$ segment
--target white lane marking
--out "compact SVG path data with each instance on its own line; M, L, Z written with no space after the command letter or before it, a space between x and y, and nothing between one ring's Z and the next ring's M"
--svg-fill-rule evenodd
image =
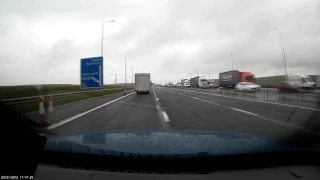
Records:
M267 121L272 122L276 124L283 125L283 126L291 128L296 130L298 129L311 134L315 135L320 136L319 134L314 132L310 130L304 129L302 129L303 127L296 126L289 123L290 124L285 123L272 119L261 116L257 114L246 111L239 109L225 106L208 101L203 100L198 98L197 100L209 103L218 106L235 110L241 112L249 114L257 117ZM194 98L194 97L179 93L180 95L195 99Z
M184 94L180 94L180 95L188 97L194 99L205 102L211 104L222 107L230 109L241 112L248 114L255 115L259 115L254 113L253 113L239 109L231 107L226 106L219 104L204 100L200 99L196 97L189 96Z
M271 104L283 106L294 107L304 109L316 111L320 111L320 109L309 108L307 107L300 106L294 105L284 104L272 102L263 101L257 100L247 99L235 97L226 96L214 94L204 93L197 91L193 91L183 90L181 91L186 91L196 93L210 95L214 96L223 97L235 99L243 100L247 101L258 102L262 103Z
M168 122L170 121L168 116L166 112L164 111L162 111L163 116L165 121Z
M156 107L158 111L159 116L161 120L161 123L164 129L169 129L169 124L167 123L169 120L169 118L165 111L164 112L160 106L162 104L158 101L156 100L158 99L155 94L154 99L155 97ZM153 90L154 93L154 88L152 88Z
M46 128L49 130L57 127L67 123L74 120L87 114L103 107L117 101L126 97L134 93L134 92L131 93L124 96L108 102L94 108L89 110L82 113L80 113L76 115L61 121Z
M159 98L155 98L158 100L159 102Z
M234 110L242 112L253 115L256 115L257 117L258 114L253 113L239 109L235 108L233 108Z

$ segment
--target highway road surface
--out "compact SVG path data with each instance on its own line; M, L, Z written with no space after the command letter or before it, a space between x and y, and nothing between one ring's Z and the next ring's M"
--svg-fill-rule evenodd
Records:
M231 97L203 92L198 92L182 89L159 87L154 87L151 94L137 94L131 90L125 97L120 93L71 104L55 108L56 123L48 127L49 130L61 134L73 132L117 130L140 130L149 129L159 130L163 129L168 130L202 130L225 131L233 131L251 134L257 136L284 143L313 148L320 148L320 109L318 105L306 107L295 104L294 105L271 102L265 102L237 97Z

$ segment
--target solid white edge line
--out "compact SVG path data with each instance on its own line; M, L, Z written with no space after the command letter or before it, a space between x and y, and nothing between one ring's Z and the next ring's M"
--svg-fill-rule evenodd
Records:
M61 121L46 128L49 130L57 127L67 123L74 120L87 114L103 107L107 105L117 101L126 97L136 92L133 92L124 96L108 102L94 108L89 110L82 113L80 113L76 115Z
M230 109L241 112L248 114L257 116L258 114L253 113L239 109L231 107L226 106L219 104L208 101L195 97L190 96L183 94L180 93L180 95L188 97L194 99L204 102L215 105L221 107L225 108Z
M309 108L307 107L292 105L288 104L284 104L272 102L264 101L257 100L247 99L235 97L223 96L224 95L210 94L197 91L181 90L183 91L192 92L200 94L210 95L214 96L223 97L234 99L243 100L247 101L258 102L262 103L271 104L283 106L294 107L304 109L318 111L320 111L320 109Z

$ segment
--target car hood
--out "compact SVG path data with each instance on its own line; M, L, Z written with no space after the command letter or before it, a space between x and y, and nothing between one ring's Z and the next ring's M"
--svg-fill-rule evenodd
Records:
M223 131L169 131L146 130L142 131L119 131L97 132L90 132L67 134L56 137L48 137L45 147L45 150L92 154L115 156L180 156L178 157L185 156L209 156L213 155L217 156L271 152L302 150L297 147L294 147L281 144L262 138L242 133Z

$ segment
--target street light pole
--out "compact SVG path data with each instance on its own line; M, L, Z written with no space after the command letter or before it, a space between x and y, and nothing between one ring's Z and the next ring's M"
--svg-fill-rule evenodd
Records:
M232 65L232 71L233 69L233 58L232 51L227 51L225 52L229 52L231 57Z
M127 80L126 67L126 56L127 52L132 52L130 51L126 51L125 54L125 95L126 93L127 84Z
M204 62L208 64L209 74L209 80L210 78L210 64L209 66L210 62L206 61L208 62Z
M285 70L284 68L284 72L285 74L287 79L287 73L286 60L284 46L283 41L282 34L280 30L276 28L272 29L274 30L278 30L279 32L280 37L282 45L282 50L283 56L284 66Z
M132 63L132 89L133 87L133 65L136 63Z
M111 21L106 21L102 22L102 32L101 45L101 57L103 57L103 45L104 31L104 24L108 22L112 22L111 23L116 21L114 20L109 20Z

